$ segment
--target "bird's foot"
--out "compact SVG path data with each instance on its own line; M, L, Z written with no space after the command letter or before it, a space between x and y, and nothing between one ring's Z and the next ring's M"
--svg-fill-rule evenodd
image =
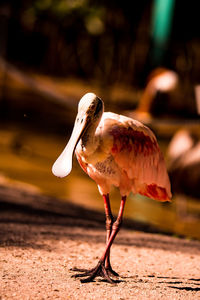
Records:
M99 276L103 278L105 280L110 283L114 283L118 282L118 281L111 278L110 276L118 277L119 276L116 272L112 270L111 266L105 268L104 262L100 260L95 268L90 269L92 270L78 269L74 269L72 270L81 272L80 274L76 274L71 277L76 277L74 278L82 277L86 277L87 275L87 278L83 279L81 279L81 282L84 283L93 281L94 279L95 278Z
M109 275L109 276L118 277L119 277L119 274L113 270L111 266L110 265L107 267L105 267L106 270Z

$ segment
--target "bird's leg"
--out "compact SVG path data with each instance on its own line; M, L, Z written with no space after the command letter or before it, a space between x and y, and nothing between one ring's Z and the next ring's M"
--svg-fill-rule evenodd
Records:
M109 240L112 230L113 223L114 221L110 205L109 194L105 195L103 195L104 203L105 212L106 218L106 245L108 244ZM110 261L110 250L109 250L107 255L105 259L105 268L109 274L109 275L120 276L112 269Z
M104 205L106 218L106 246L108 242L112 231L112 228L114 220L111 209L110 204L109 194L103 194ZM110 274L108 275L119 276L112 268L110 262L110 252L109 250L105 260L105 269ZM76 268L72 270L76 271L83 272L82 274L75 275L75 277L82 277L91 275L95 268L94 268L90 270L82 269L78 269Z
M101 259L103 261L105 261L107 256L109 252L113 242L116 236L120 229L122 222L123 215L125 203L126 201L126 196L123 196L121 200L121 202L119 211L118 216L115 222L113 223L112 230L109 240L108 240L106 249Z
M110 251L110 249L115 238L120 229L122 222L124 208L126 200L126 196L125 196L121 198L121 203L117 219L116 220L113 224L109 239L107 243L106 248L103 254L96 267L89 271L82 274L78 274L74 276L76 277L80 277L89 276L85 279L81 280L81 282L92 282L95 277L100 276L110 283L114 283L115 281L110 278L109 273L106 269L105 265L106 259L107 258Z

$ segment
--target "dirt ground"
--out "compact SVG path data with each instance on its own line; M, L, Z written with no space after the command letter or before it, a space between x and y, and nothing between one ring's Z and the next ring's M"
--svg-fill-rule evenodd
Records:
M182 239L151 232L145 232L128 227L125 223L113 246L111 254L111 260L113 267L120 275L119 282L115 284L106 283L99 277L94 282L84 283L72 277L74 267L81 268L94 267L102 253L105 243L104 215L94 213L92 218L85 210L78 207L67 207L63 214L46 211L37 207L15 204L10 203L14 200L12 192L8 200L4 201L4 190L0 190L0 299L28 299L124 299L200 299L200 241ZM38 201L37 197L30 196L35 199L34 204ZM24 199L28 195L23 194Z

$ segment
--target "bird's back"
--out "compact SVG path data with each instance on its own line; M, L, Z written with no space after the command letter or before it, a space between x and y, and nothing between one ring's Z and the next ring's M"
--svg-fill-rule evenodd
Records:
M96 131L96 135L99 140L99 146L94 155L95 158L93 162L84 163L79 155L77 155L79 162L88 175L96 181L103 193L113 184L119 187L121 195L128 195L130 191L144 195L157 200L164 201L170 200L171 197L170 184L165 165L164 159L160 150L154 134L150 129L139 122L130 118L117 114L106 112L103 115L99 125Z

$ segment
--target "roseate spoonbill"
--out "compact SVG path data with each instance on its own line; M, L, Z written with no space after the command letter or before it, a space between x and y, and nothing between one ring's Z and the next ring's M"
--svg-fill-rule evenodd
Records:
M103 197L106 217L106 228L107 232L106 241L106 248L96 267L90 270L85 270L85 272L75 275L75 277L81 277L88 276L81 282L87 282L91 281L97 276L101 276L111 284L115 281L110 277L119 275L112 268L110 262L110 248L121 226L124 208L126 199L130 192L141 194L160 201L170 201L171 195L170 184L163 157L160 151L158 144L154 135L150 129L139 122L130 118L110 112L104 112L104 105L102 100L93 93L88 93L81 98L78 107L78 112L71 137L66 147L53 165L52 171L56 176L61 177L67 176L70 172L72 168L72 158L74 151L81 167L97 184L100 193ZM121 203L117 219L114 223L110 205L109 194L111 185L118 187L121 195Z
M137 108L132 112L127 113L129 116L145 122L145 123L149 123L152 118L157 117L161 117L165 116L172 117L182 116L183 114L187 115L196 115L196 103L194 97L194 93L193 86L184 82L179 77L177 73L171 70L164 68L155 68L149 75L147 79L147 83L142 94L140 99L139 99ZM196 94L198 94L198 89L196 89ZM184 99L191 99L188 101Z
M142 98L141 98L138 106L137 111L142 112L148 112L152 109L153 103L158 92L165 93L172 93L177 87L179 82L178 77L178 76L174 71L163 68L158 68L151 72L149 76L148 81L143 94Z

